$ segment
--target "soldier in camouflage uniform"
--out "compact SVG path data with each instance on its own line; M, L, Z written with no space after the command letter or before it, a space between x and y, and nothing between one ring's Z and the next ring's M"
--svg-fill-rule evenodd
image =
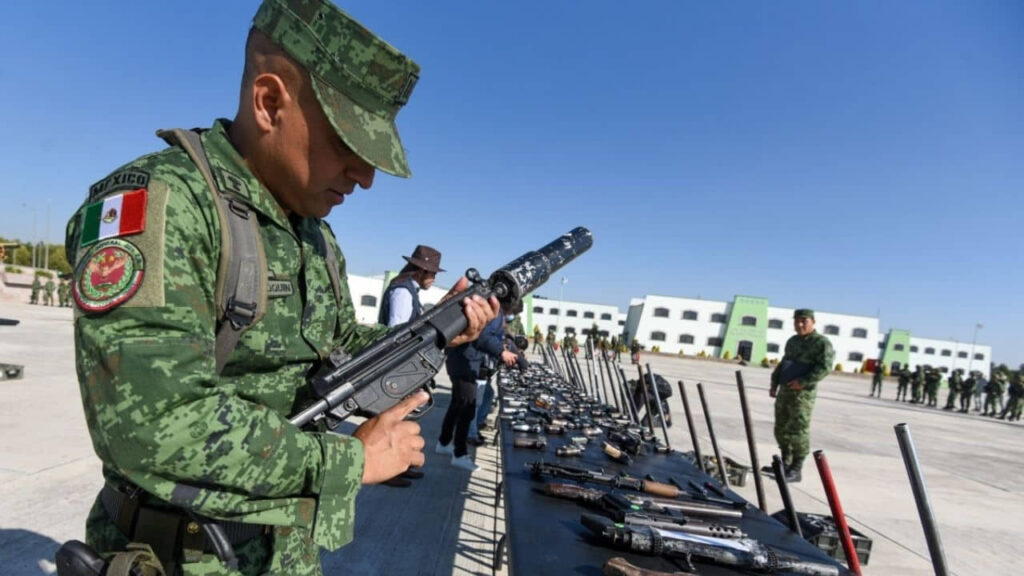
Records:
M42 284L38 276L34 276L33 282L31 286L30 304L39 304L39 296L42 289Z
M906 365L901 367L898 378L898 386L896 400L906 402L907 400L907 393L911 378L911 373L908 366Z
M986 396L985 396L983 416L996 417L1002 406L1003 398L1006 388L1006 383L1005 374L1001 372L996 372L989 381L985 389Z
M543 335L539 325L534 325L533 330L533 345L532 349L533 353L537 353L538 351L542 349L542 345Z
M938 391L942 381L941 373L936 368L930 368L926 371L925 378L925 396L928 407L937 407L938 395Z
M48 278L44 286L44 304L47 306L54 306L54 294L56 287L55 283L53 282L52 278Z
M925 379L923 366L917 366L912 378L911 385L911 400L910 402L915 404L924 402L924 395L923 395Z
M546 343L550 346L554 347L557 342L557 338L554 330L549 328L546 338Z
M1004 408L999 417L1000 419L1019 420L1021 416L1024 393L1024 383L1020 373L1015 373L1011 379L1008 390L1008 397Z
M796 334L787 341L783 358L772 373L770 395L775 399L775 421L774 432L783 460L786 480L790 482L802 481L802 464L810 450L810 425L818 384L832 370L835 354L829 339L815 331L815 319L813 309L797 309L794 314L794 325ZM766 466L762 471L771 472L770 467Z
M410 174L393 120L417 80L420 67L325 0L265 0L256 14L248 39L239 110L233 121L219 120L201 138L219 189L232 193L235 209L245 209L256 221L265 256L258 269L270 285L268 307L235 345L221 371L214 362L219 300L215 297L222 226L208 182L180 146L135 159L92 187L88 200L68 224L67 253L74 267L76 365L86 418L96 452L102 461L105 484L87 519L87 542L104 555L124 550L131 540L151 545L170 574L320 575L320 549L335 550L354 538L356 496L362 484L380 483L424 461L419 425L402 419L427 398L421 392L359 426L351 436L297 429L286 418L310 400L305 378L333 348L356 352L381 335L385 327L357 325L345 275L344 258L324 217L357 187L371 188L376 169L407 178ZM195 512L223 525L240 563L231 571L214 555L191 516ZM469 326L451 345L473 340L498 311L498 301L475 298L462 302ZM114 225L112 234L98 237L99 219ZM129 214L142 208L144 221ZM463 278L452 292L466 288Z
M956 404L957 398L960 393L963 384L962 373L962 369L955 369L952 372L948 380L948 386L949 390L946 403L943 410L952 410L956 408Z
M975 372L973 370L962 383L960 389L960 413L967 413L969 412L976 382Z
M70 306L70 291L68 283L62 278L58 286L58 296L59 306L62 307Z
M873 397L876 393L879 398L881 397L882 387L884 376L884 366L881 362L877 362L874 371L872 379L872 387L869 396Z

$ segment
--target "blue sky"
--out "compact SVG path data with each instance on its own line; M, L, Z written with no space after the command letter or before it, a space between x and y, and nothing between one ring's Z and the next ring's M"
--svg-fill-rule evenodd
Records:
M992 345L996 362L1024 363L1021 347L1024 219L1024 4L1017 2L629 2L401 2L342 2L342 7L422 65L422 79L398 120L415 177L408 181L379 174L373 189L356 193L329 216L354 274L376 274L398 267L417 243L432 244L444 252L444 285L470 265L486 272L580 224L594 231L595 248L564 270L566 299L615 304L625 311L630 298L658 294L730 300L736 293L768 297L774 305L881 316L881 329L906 328L918 336L971 341L976 322L984 324L977 341ZM29 238L34 214L40 237L50 208L49 241L60 241L64 224L92 183L129 159L160 148L156 128L206 126L215 118L234 116L245 36L257 2L15 2L8 3L0 27L0 235ZM557 298L557 281L538 291Z

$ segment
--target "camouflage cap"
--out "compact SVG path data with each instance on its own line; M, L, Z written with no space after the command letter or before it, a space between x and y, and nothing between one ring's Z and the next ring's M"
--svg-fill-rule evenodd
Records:
M813 309L796 309L794 313L794 318L798 318L802 317L809 318L813 320L815 319L815 315Z
M395 118L399 110L408 100L419 77L420 66L375 35L327 0L264 0L253 20L253 27L267 34L270 39L310 72L313 88L326 116L341 139L358 155L379 170L401 177L412 176L395 123Z

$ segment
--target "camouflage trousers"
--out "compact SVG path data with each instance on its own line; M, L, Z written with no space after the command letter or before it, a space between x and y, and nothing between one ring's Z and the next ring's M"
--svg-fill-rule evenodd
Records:
M181 564L172 576L322 576L319 549L305 529L286 527L275 527L271 535L252 538L233 547L239 563L239 570L230 570L221 563L217 556L211 553L204 553L197 561ZM113 524L98 497L87 519L85 542L105 558L114 553L125 550L130 540Z
M784 459L788 465L792 460L806 457L810 452L810 430L811 418L816 395L816 391L791 391L783 387L779 392L775 404L775 416L774 435Z

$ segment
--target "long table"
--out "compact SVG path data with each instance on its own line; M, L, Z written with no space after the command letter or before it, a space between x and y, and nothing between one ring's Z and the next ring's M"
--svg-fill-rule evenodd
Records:
M620 556L641 567L667 572L681 572L681 566L668 558L646 556L613 549L602 545L580 521L581 513L600 514L576 502L547 496L542 491L546 482L568 482L559 478L535 478L528 465L536 461L585 467L642 478L649 474L657 481L667 483L670 475L685 487L691 479L702 486L709 481L720 487L714 478L703 472L681 453L652 453L638 457L629 467L613 461L601 451L601 437L593 438L581 456L561 458L554 453L557 447L569 444L568 435L547 435L548 447L543 450L516 448L513 440L518 436L533 437L537 435L514 432L510 421L498 419L502 455L503 480L502 494L505 499L506 538L510 574L530 576L559 575L598 575L609 558ZM815 562L837 566L841 575L850 574L846 568L733 491L727 489L725 498L745 503L742 520L727 522L737 526L748 535L780 553ZM757 573L698 562L698 574L713 576ZM586 486L609 491L611 487L587 484Z

